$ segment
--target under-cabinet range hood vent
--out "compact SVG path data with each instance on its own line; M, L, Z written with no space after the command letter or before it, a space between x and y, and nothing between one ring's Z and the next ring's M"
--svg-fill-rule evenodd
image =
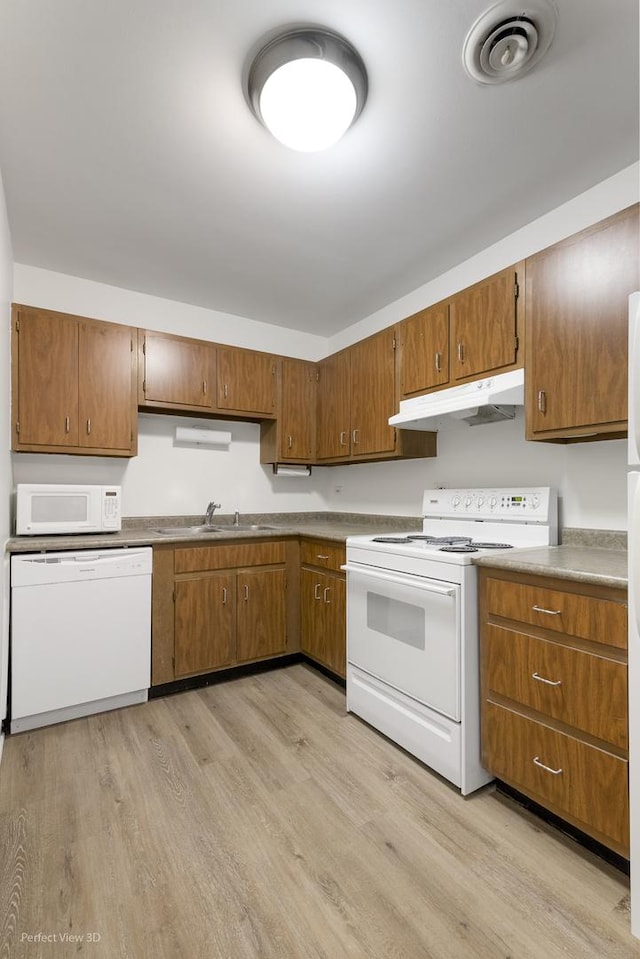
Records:
M461 423L471 426L514 418L516 406L524 406L524 369L519 369L463 384L463 385L401 401L399 413L389 419L389 425L406 429L433 431L450 428Z

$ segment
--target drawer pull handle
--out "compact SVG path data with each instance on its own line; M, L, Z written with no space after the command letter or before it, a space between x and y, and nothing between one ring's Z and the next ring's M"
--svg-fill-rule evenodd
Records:
M541 676L536 672L532 673L532 678L535 680L551 686L560 686L562 683L562 681L552 681Z
M552 610L537 606L538 605L533 605L531 610L541 613L554 616L561 615L562 610Z
M320 560L329 560L329 555L323 554L316 554L316 558Z
M537 766L554 775L558 775L564 772L562 768L557 769L553 769L540 761L539 757L533 757L533 763Z

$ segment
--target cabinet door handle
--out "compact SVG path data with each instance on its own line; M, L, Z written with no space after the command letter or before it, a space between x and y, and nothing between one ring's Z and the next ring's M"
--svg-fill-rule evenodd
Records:
M249 597L249 587L246 583L244 586L244 597L245 601L248 601Z
M288 449L291 450L293 446L293 437L294 436L290 435L288 437Z
M322 599L321 598L319 594L319 590L321 589L321 583L316 583L314 589L314 599L318 600Z
M86 427L87 435L91 435L91 420L89 417L86 422Z
M457 345L457 356L459 363L464 363L464 345L461 341Z
M340 445L343 446L347 446L346 437L346 431L341 431L340 434Z
M227 588L223 586L222 591L222 601L223 605L226 605L227 601Z
M70 432L70 417L66 415L65 420L65 432L68 433Z
M319 560L329 560L329 555L325 554L317 554L316 557Z
M435 353L435 369L437 373L441 373L441 364L442 356L441 352L437 351Z
M358 437L360 430L355 428L352 432L352 441L354 445L359 445L359 441Z
M546 391L542 390L539 390L537 396L537 408L540 413L546 413Z
M226 400L228 397L228 384L225 383L223 387L223 395Z
M561 615L563 610L553 610L541 607L537 605L533 605L531 610L541 613L554 616Z
M537 766L554 775L558 775L563 772L563 768L554 769L546 765L540 761L539 757L533 757L533 763Z
M563 681L552 681L541 676L536 672L532 673L532 678L537 681L541 682L548 685L556 687L561 685Z
M203 379L202 389L203 395L207 395L208 384L206 378L204 381Z
M330 604L330 600L327 599L327 594L331 592L331 587L325 587L323 591L323 599L324 603L329 604Z

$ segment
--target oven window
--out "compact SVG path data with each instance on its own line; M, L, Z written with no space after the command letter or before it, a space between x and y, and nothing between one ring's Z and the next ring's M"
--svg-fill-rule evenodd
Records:
M367 591L367 628L385 635L420 650L425 650L425 610L421 606L401 601L373 592Z

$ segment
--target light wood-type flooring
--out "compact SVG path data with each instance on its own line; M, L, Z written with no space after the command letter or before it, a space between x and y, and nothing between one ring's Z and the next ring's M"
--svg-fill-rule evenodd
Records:
M86 957L101 959L450 959L616 959L640 956L640 943L629 935L628 882L619 872L487 788L467 799L345 710L344 691L306 665L294 666L7 738L0 774L0 957Z

